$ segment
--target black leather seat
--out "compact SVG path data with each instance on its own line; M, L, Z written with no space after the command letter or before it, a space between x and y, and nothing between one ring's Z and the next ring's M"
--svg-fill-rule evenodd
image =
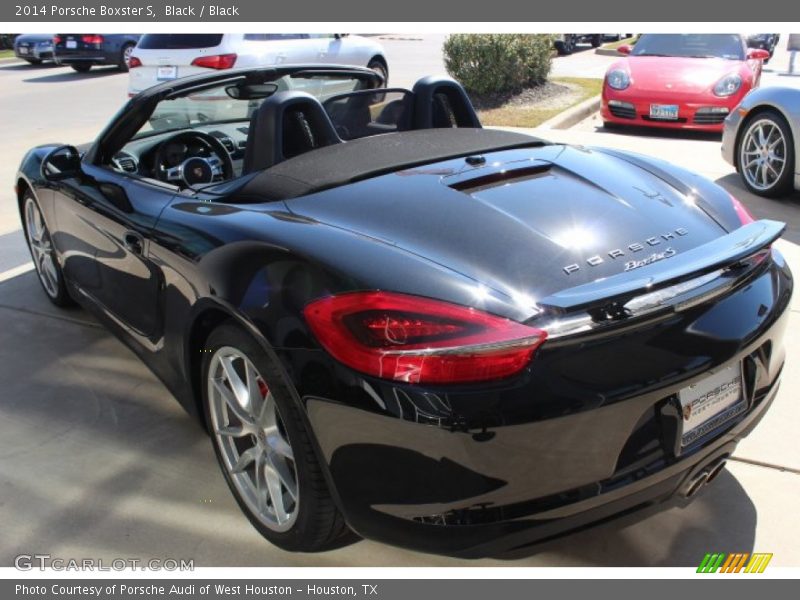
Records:
M253 115L249 127L242 172L243 175L268 168L285 160L314 149L342 142L323 107L316 98L304 92L294 91L284 91L276 93L265 100Z
M469 98L461 84L451 78L430 76L418 80L413 87L413 92L415 99L413 125L413 129L448 128L481 128L481 124Z

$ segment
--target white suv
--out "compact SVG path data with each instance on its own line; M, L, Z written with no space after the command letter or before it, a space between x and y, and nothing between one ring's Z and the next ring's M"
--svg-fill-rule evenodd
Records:
M388 66L382 46L369 38L345 34L199 34L145 34L139 41L130 58L129 96L132 96L145 89L167 80L174 79L213 69L222 69L283 64L321 63L366 66L380 72L388 81Z

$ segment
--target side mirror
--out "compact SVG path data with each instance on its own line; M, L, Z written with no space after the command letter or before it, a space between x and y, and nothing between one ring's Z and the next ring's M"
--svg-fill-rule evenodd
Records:
M631 53L632 49L632 46L628 44L623 44L617 48L617 52L621 54L627 55Z
M41 169L42 177L48 181L59 181L76 177L81 173L81 157L79 152L75 147L66 145L56 148L46 155L42 163Z
M768 50L757 48L750 48L747 52L747 59L752 60L766 60L770 58L770 54Z

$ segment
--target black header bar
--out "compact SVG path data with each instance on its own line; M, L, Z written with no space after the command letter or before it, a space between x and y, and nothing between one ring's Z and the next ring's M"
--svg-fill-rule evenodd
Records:
M674 0L660 3L645 3L634 0L570 0L563 2L548 0L404 0L400 2L377 2L373 0L304 0L300 2L288 2L284 0L176 0L172 2L161 0L4 0L0 6L0 22L7 27L16 23L49 22L259 22L263 23L276 22L438 22L452 26L460 22L481 23L515 22L521 24L520 31L525 31L524 23L567 22L714 22L747 23L750 29L758 22L786 23L800 20L800 5L787 0L760 0L756 3L737 0Z

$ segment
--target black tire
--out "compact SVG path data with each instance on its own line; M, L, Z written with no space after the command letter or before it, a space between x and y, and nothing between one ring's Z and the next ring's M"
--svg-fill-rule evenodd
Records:
M785 118L775 110L770 109L756 113L747 119L740 127L740 134L736 146L736 165L745 186L750 192L764 197L775 198L788 196L794 190L794 168L796 152L796 148L791 129ZM742 158L742 147L750 127L761 121L766 121L778 128L785 142L784 165L781 175L771 186L762 189L754 186L743 171Z
M31 58L26 58L25 61L32 65L39 65L43 62L42 61L41 59Z
M79 73L86 73L90 71L92 65L88 63L75 63L70 65L73 70Z
M55 256L50 237L49 230L44 222L38 200L30 190L25 190L20 207L24 234L35 268L39 282L48 299L57 307L66 307L75 305L67 290L62 270ZM44 226L44 232L50 247L50 256L55 274L55 282L51 278L49 287L45 283L46 276L42 275L42 267L34 250L30 234L26 213L29 202L38 212Z
M388 82L389 76L388 67L386 63L382 58L378 57L374 57L368 62L367 68L377 72L383 77L383 87L388 87Z
M120 56L117 65L118 69L122 72L128 72L129 68L128 64L129 56L135 46L135 44L128 44L124 45L120 52Z
M591 41L591 45L594 49L602 45L603 38L602 34L596 34L592 36Z
M331 496L303 419L291 395L285 377L274 361L250 335L232 321L224 323L212 332L203 349L202 380L203 409L209 429L213 428L208 380L213 357L220 348L234 348L243 354L255 366L271 393L281 417L293 452L298 481L299 499L296 517L288 530L276 531L263 524L241 496L225 463L218 439L214 431L210 432L215 453L227 483L241 509L256 529L271 543L287 551L316 552L331 549L352 535Z
M575 47L575 37L571 34L565 34L563 41L559 41L555 43L557 51L561 55L570 55L574 51Z

